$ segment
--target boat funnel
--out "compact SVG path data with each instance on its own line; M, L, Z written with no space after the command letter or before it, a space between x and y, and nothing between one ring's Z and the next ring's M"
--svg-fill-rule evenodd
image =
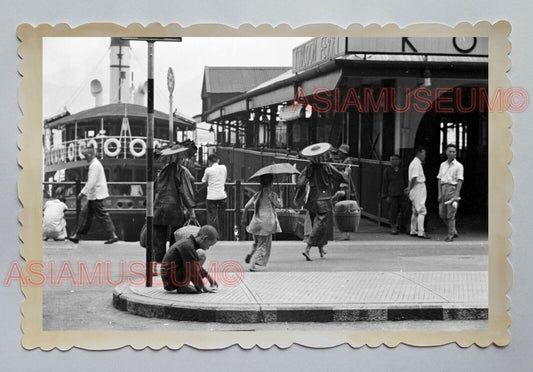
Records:
M140 84L135 92L134 97L134 103L140 105L146 106L146 94L148 89L148 85L146 80L144 84Z
M102 104L102 92L103 90L101 82L97 79L93 79L90 84L90 87L91 93L95 98L95 107L101 106Z

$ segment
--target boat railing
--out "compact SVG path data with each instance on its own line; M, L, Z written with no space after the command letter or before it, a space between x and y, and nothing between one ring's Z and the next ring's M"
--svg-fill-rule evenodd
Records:
M44 164L47 166L77 162L85 160L83 150L89 146L95 148L97 157L100 159L110 158L121 159L128 159L145 158L147 147L146 137L142 136L99 136L90 138L66 141L58 145L53 145L48 149L44 149ZM156 149L169 142L168 140L155 138L153 142L153 148Z

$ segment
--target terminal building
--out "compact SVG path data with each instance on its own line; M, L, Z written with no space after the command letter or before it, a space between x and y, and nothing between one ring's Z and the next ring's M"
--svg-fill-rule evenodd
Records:
M206 67L204 72L202 120L215 126L218 145L217 151L228 168L229 177L234 180L246 179L261 166L280 161L295 163L300 171L306 162L298 156L299 151L311 143L328 142L335 147L348 143L351 155L358 167L353 174L364 216L387 223L387 211L380 195L382 175L391 154L399 154L405 167L412 161L415 146L422 145L428 150L425 168L428 191L427 207L431 214L437 210L437 174L446 144L453 143L458 146L458 160L466 167L460 214L479 221L486 230L488 205L488 39L473 37L420 38L416 37L381 38L317 37L293 49L292 67L268 68L233 67L229 68Z

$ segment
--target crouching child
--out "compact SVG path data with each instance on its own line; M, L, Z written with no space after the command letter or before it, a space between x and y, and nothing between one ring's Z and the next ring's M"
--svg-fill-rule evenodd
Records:
M206 225L201 227L196 236L192 236L174 243L167 251L163 259L161 267L161 275L165 290L170 291L176 290L179 293L198 293L207 292L211 293L216 291L216 283L202 266L205 261L205 251L207 250L217 242L218 234L215 228L209 225ZM207 279L212 286L208 287L204 283L203 278Z

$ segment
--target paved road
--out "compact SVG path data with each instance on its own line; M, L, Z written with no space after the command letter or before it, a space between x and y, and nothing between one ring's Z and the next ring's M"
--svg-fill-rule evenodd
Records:
M299 323L252 324L228 324L181 322L143 318L116 310L111 304L112 290L119 283L128 279L139 280L141 275L131 271L142 272L145 251L135 243L119 243L112 245L104 245L100 242L83 242L78 245L67 242L45 242L43 251L47 283L43 289L44 298L43 306L44 330L60 329L65 330L171 329L235 330L312 329L359 329L363 330L380 329L396 330L405 327L412 329L481 329L486 326L486 322L472 321L435 322L427 321L405 322L337 323L333 324ZM407 237L400 237L400 241L366 241L332 242L329 246L329 252L325 259L319 259L316 250L312 252L314 260L307 263L301 254L302 242L274 242L271 259L267 268L269 272L283 272L388 271L392 272L405 271L487 271L487 243L482 241L459 241L449 244L437 241L425 241ZM250 242L220 242L210 250L207 265L212 263L237 262L246 269L243 259L249 247ZM97 267L101 269L102 285L97 280L88 286L88 280ZM85 267L90 275L79 281L80 265ZM67 266L73 270L73 278L63 269Z

